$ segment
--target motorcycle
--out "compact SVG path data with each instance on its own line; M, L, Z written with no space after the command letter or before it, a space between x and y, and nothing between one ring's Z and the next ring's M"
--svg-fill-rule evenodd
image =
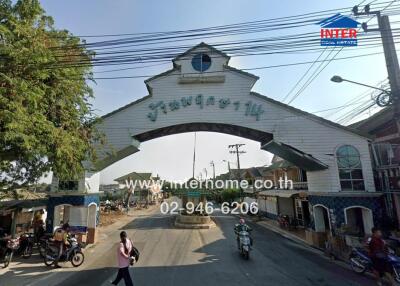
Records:
M241 255L242 255L247 261L249 258L251 247L250 235L249 232L245 231L240 231L239 233L238 231L239 243L239 250Z
M18 238L19 242L19 246L16 250L15 248L15 254L18 255L22 256L25 259L31 257L33 251L34 239L34 235L31 233L27 233L23 234Z
M7 268L9 265L12 259L14 251L19 248L19 239L6 239L4 238L0 240L0 261L4 264L3 268Z
M362 274L366 272L373 272L373 267L372 262L366 250L362 248L353 248L350 255L350 265L352 270L357 273ZM392 250L389 250L388 261L393 268L393 277L396 282L400 284L400 258L394 254Z
M289 224L290 220L288 215L283 215L279 214L277 218L278 223L281 228L289 228Z
M38 247L40 256L43 258L45 258L46 252L46 250L49 246L49 241L52 237L52 234L45 234L39 238Z
M73 236L68 239L69 245L61 256L58 262L70 262L75 267L79 267L84 261L84 255L81 249L81 245L76 241L78 240ZM58 256L58 246L50 244L49 242L45 253L44 262L46 266L52 266L55 262Z

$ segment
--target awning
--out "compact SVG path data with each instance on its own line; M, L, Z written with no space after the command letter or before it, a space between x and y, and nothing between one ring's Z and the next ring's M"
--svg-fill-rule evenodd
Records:
M266 190L268 191L263 191L259 192L260 195L269 196L275 196L279 197L288 198L292 197L294 195L299 195L297 194L302 193L301 191L283 190Z
M42 206L33 207L29 208L24 208L20 211L23 212L30 212L37 211L41 210L46 209L46 205L42 205Z
M290 162L300 168L307 171L315 171L324 170L328 168L328 166L312 156L290 146L273 140L268 143L262 146L261 149L265 150L277 155L282 158Z
M36 199L34 200L16 200L0 202L0 212L4 214L16 210L24 212L28 212L42 209L46 209L47 204L48 200L46 199Z

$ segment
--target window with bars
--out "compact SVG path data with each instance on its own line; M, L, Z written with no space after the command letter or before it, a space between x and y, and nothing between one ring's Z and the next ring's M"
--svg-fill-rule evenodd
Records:
M338 166L340 182L342 191L350 191L365 190L362 168L359 151L354 147L350 145L345 145L338 148L336 154Z

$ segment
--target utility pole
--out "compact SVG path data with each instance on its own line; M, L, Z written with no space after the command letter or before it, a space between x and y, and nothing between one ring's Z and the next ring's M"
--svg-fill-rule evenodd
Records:
M367 27L367 23L363 23L362 27L365 32L380 32L382 43L386 64L390 87L390 93L386 95L387 100L383 100L383 104L379 104L379 97L378 95L377 102L379 106L384 106L393 105L394 117L394 121L396 126L397 134L400 134L400 69L391 27L388 15L381 15L381 11L370 11L370 6L366 5L363 12L358 12L358 6L353 7L353 12L355 16L364 15L376 15L378 22L378 28L371 29ZM391 195L387 194L385 202L388 210L393 211L391 199Z
M238 174L239 185L240 185L241 179L240 159L239 158L240 154L243 154L247 152L238 149L246 144L231 144L233 145L228 145L229 150L230 149L234 149L229 151L232 154L236 154L237 158L237 162ZM242 195L243 191L240 186L240 192L241 200L243 197Z
M378 28L371 29L367 27L367 23L363 23L362 27L365 32L380 32L384 53L386 63L390 86L391 92L389 101L394 105L394 117L397 127L398 133L400 130L399 120L400 118L400 70L394 41L389 19L388 15L381 15L381 11L370 11L370 6L366 5L363 12L358 12L358 6L353 7L353 12L355 16L366 15L376 15L378 22Z
M230 179L231 175L230 161L226 160L223 160L223 162L227 162L228 171L229 177Z
M195 131L194 136L194 144L193 159L192 174L192 178L195 178L195 167L196 151L196 138L197 134Z
M211 161L210 164L210 166L214 167L213 168L213 181L215 181L215 165L213 161Z

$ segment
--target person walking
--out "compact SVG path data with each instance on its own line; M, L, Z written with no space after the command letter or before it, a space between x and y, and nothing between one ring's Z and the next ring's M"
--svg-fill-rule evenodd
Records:
M119 269L117 275L117 276L114 281L111 282L111 284L116 285L122 280L120 279L124 279L125 285L128 286L133 286L133 283L131 277L130 278L129 268L131 260L130 254L133 246L131 240L127 239L127 235L125 231L120 232L120 238L121 240L117 250L118 264Z

